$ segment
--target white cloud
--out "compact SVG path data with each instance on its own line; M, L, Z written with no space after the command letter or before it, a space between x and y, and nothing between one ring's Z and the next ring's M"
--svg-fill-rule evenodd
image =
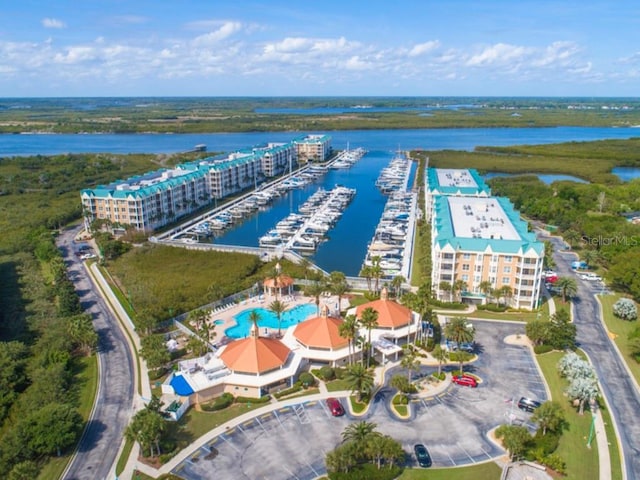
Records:
M408 53L409 57L414 57L423 55L431 52L436 49L440 46L440 42L436 40L434 41L430 41L419 44L414 45Z
M199 36L192 40L192 44L195 46L212 46L228 38L242 29L242 24L238 22L233 22L225 22L216 29L208 33Z
M514 61L522 61L530 49L520 46L498 43L484 48L481 52L470 57L466 63L469 66L483 66L501 64L513 64Z
M66 24L60 20L53 18L44 18L41 23L45 28L49 28L60 29L66 28Z

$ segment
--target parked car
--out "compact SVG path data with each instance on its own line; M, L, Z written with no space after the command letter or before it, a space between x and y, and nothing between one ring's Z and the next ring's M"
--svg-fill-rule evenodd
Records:
M519 400L517 405L519 409L526 411L531 413L541 405L541 402L538 401L527 397L521 397Z
M452 382L462 386L466 386L475 388L478 384L477 380L473 377L469 375L463 374L465 375L456 375L452 377Z
M344 415L345 412L343 407L341 403L338 399L332 397L326 399L326 404L328 407L331 413L334 417L338 417Z
M432 465L432 460L428 451L423 444L415 444L414 447L414 451L418 463L420 467L427 468Z

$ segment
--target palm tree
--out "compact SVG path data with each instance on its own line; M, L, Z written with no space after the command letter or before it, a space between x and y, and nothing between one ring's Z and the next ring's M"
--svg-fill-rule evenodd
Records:
M319 316L320 312L319 308L320 302L320 297L327 288L325 284L319 281L315 281L315 282L305 287L304 291L306 295L311 296L315 298L315 302L317 309L317 315Z
M508 285L504 285L497 290L498 301L500 298L504 299L504 305L508 305L510 299L513 295L513 291L511 287Z
M248 320L252 323L256 330L258 329L258 322L261 318L261 317L257 310L253 309L249 314L248 316Z
M359 275L366 278L367 283L367 287L369 292L371 292L372 288L371 280L373 275L372 272L372 267L368 265L364 265L361 270Z
M581 237L580 233L573 229L569 229L565 231L563 235L563 239L572 247L581 239Z
M555 284L556 287L561 291L563 303L566 303L566 299L574 296L577 294L578 288L577 282L574 278L570 277L559 277Z
M304 257L302 257L302 258L299 263L299 264L303 269L304 275L304 279L307 280L308 278L308 273L310 269L311 271L311 265L312 265L311 261Z
M445 327L445 337L459 345L472 342L475 336L475 332L472 326L468 322L467 318L463 317L452 317ZM460 363L460 372L463 373L463 364L465 355L461 354L464 352L458 352Z
M339 328L339 333L341 337L348 340L349 356L349 365L353 364L353 359L354 341L358 333L358 327L357 318L353 315L347 315L342 323Z
M286 311L288 307L286 303L277 299L269 304L269 310L275 314L277 318L278 326L278 336L281 337L281 318L282 314Z
M493 286L491 282L487 280L485 280L479 283L479 289L483 295L484 295L487 300L487 303L490 303L491 295L493 288Z
M370 365L371 349L371 330L378 325L378 318L379 312L369 306L362 311L361 317L359 320L361 325L367 329L368 336L367 339L367 369Z
M371 270L371 274L375 281L375 292L378 293L379 291L379 281L383 275L383 271L380 265L381 260L381 256L374 256L370 258L372 263Z
M407 344L403 346L403 357L401 361L401 366L407 369L407 378L410 384L412 380L412 371L420 371L420 362L417 357L417 353L413 346Z
M438 343L430 354L434 357L434 359L438 361L438 377L440 377L441 373L442 364L448 360L448 352L444 349Z
M345 382L352 393L356 392L356 401L361 402L363 394L367 394L372 390L374 383L374 377L372 371L362 365L363 364L357 363L348 367L344 377Z
M340 310L341 300L345 293L349 291L349 285L346 280L346 276L341 272L331 272L329 280L329 288L332 293L338 297L338 310Z
M585 250L582 256L583 261L586 263L588 267L590 267L594 265L598 262L600 256L598 252L595 250Z
M401 293L401 289L403 284L406 280L402 275L395 275L391 281L391 285L394 290L396 299L397 298L399 298Z
M438 286L440 290L444 292L448 292L449 294L449 301L452 301L452 287L451 283L446 281L441 281Z
M353 442L357 444L363 444L371 435L380 435L376 430L378 424L371 422L361 421L359 422L353 423L347 426L342 433L343 442Z
M461 303L462 299L462 292L466 291L468 287L467 282L461 279L458 279L453 283L452 288L452 293L456 295L457 298L459 295L459 300Z

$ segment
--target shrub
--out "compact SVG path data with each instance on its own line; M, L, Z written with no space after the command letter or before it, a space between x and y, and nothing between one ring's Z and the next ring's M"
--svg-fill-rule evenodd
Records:
M534 346L534 352L537 354L542 354L547 353L553 350L553 346L544 344L542 345L538 345Z
M374 464L366 463L357 465L348 472L332 472L328 473L328 478L331 480L392 480L398 478L404 469L396 465L379 469Z
M252 403L257 404L268 403L271 399L269 395L266 395L259 398L247 397L239 396L235 398L236 403Z
M320 369L319 373L319 377L326 381L328 381L332 380L336 377L335 372L333 368L328 366L324 366Z
M453 310L462 310L466 309L468 305L458 302L446 302L435 299L430 299L429 302L432 307L436 307L441 308Z
M298 380L302 385L303 387L307 388L314 385L315 384L315 380L312 374L308 372L303 372L299 375Z
M532 448L537 450L538 449L542 452L544 457L545 457L555 452L559 444L561 434L557 433L547 430L547 434L543 435L541 429L539 429L533 438L533 443Z
M232 394L225 392L219 397L215 399L213 403L202 404L201 407L204 411L214 411L221 410L228 407L234 402L234 398Z
M291 394L298 392L303 389L301 382L300 383L299 381L295 383L293 387L280 391L274 394L274 396L278 399Z
M557 472L564 474L566 470L566 465L563 459L559 455L555 454L551 454L543 458L542 463Z
M438 372L433 372L431 375L435 378L441 381L444 380L445 380L446 376L445 372L441 372L439 375Z
M631 299L625 298L620 298L613 306L613 311L614 315L621 319L630 321L637 319L637 308L635 303Z
M490 311L491 312L498 313L502 313L508 310L509 307L506 305L499 305L491 303L487 304L481 305L476 306L478 310Z
M395 405L407 405L409 401L408 396L404 394L398 394L393 398L392 403Z
M345 368L339 367L341 368L335 367L334 370L335 378L338 379L343 379L346 373L347 369Z
M155 369L151 370L148 370L148 374L149 380L156 380L160 378L167 373L167 369L163 367Z

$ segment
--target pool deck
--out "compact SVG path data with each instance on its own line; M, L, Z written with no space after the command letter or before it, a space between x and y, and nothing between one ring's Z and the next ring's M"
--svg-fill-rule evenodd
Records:
M260 308L268 309L270 304L277 298L272 295L259 295L230 306L220 311L212 311L208 319L209 324L215 333L215 345L223 345L235 339L226 336L225 332L228 328L236 326L237 323L234 317L243 311ZM300 305L311 304L315 305L315 298L297 293L292 295L288 295L278 296L277 299L285 303L288 309L290 309ZM320 308L324 303L328 307L331 316L340 316L336 308L339 298L335 295L324 295L320 297ZM260 325L260 336L276 337L278 332L277 328L262 327ZM349 308L349 300L343 296L340 307L341 312ZM224 323L215 324L215 320L220 320Z

